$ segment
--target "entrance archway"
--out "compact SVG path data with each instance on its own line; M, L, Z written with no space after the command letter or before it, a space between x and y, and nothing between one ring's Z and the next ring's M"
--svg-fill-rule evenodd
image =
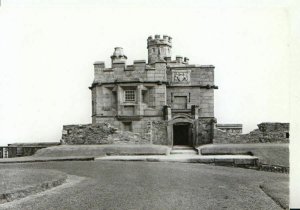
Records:
M197 124L195 120L183 115L184 116L179 116L175 117L171 120L168 123L167 129L168 135L168 141L170 145L186 145L193 146L196 138L197 132Z

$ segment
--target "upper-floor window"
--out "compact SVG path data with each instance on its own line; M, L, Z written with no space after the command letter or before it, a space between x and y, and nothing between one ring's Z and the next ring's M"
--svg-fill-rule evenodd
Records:
M135 101L135 90L125 90L125 102L131 102Z

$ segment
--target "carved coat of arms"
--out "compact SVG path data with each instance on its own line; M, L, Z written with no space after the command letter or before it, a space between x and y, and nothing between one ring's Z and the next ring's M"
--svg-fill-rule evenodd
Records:
M174 76L174 81L177 82L181 82L185 81L188 82L188 73L175 73Z

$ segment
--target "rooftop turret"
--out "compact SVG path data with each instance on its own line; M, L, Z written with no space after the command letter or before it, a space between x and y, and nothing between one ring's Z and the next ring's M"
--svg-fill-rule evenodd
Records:
M154 38L151 36L149 36L147 40L148 58L148 63L151 64L155 63L156 62L163 62L165 61L165 57L171 57L172 39L170 36L164 35L163 35L162 39L160 35L155 35Z

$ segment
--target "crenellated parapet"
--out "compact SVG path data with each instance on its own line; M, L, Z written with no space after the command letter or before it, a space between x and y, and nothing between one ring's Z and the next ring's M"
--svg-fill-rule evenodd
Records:
M115 64L111 66L113 67L106 67L105 62L103 61L98 61L94 62L94 70L100 70L104 72L116 71L120 69L121 69L125 72L126 71L132 71L136 70L143 71L151 71L155 70L155 67L146 63L146 60L134 60L132 65L126 65L126 63L121 61L113 63Z
M164 34L162 39L160 35L155 35L154 38L151 36L148 37L147 42L147 48L154 46L161 45L169 45L167 46L172 47L172 37L165 35Z
M108 83L106 82L112 83L116 81L121 82L136 81L140 82L141 81L145 82L154 81L158 81L165 82L167 78L166 79L166 74L164 69L158 68L152 65L148 65L145 60L134 60L133 65L127 65L123 62L114 63L110 68L105 68L105 62L101 61L94 62L94 83Z
M153 64L159 62L166 62L165 59L167 57L171 57L172 53L171 54L172 42L172 38L169 36L165 35L164 34L162 39L160 36L161 35L155 35L155 37L149 36L147 40L148 58L148 62L149 64Z

